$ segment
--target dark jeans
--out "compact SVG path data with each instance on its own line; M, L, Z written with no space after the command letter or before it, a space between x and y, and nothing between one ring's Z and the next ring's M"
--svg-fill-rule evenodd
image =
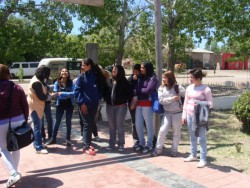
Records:
M46 120L47 124L48 138L49 140L52 136L53 124L52 119L51 106L51 102L45 102L45 106L44 113ZM44 122L45 124L44 120L44 116L43 115L42 122L42 126L41 131L43 139L44 138L46 138L45 127Z
M98 136L98 131L97 126L95 120L92 128L92 132L94 137ZM80 113L80 108L78 108L79 117L80 121L81 135L82 137L83 135L83 123Z
M139 140L136 129L135 124L135 109L131 110L130 107L130 105L128 106L131 117L132 132L132 136L134 140L134 141L138 141L139 143Z
M72 123L71 123L73 112L73 108L74 108L73 106L65 107L57 106L56 111L56 120L54 125L53 134L53 139L56 139L58 131L64 111L66 111L66 126L67 130L66 139L69 140L70 140L71 133L71 129Z
M79 119L82 119L83 127L83 149L87 149L89 148L91 144L93 128L95 123L94 118L95 120L95 114L96 116L98 106L90 106L92 107L88 107L88 112L87 114L83 114L81 111L80 114L81 118Z

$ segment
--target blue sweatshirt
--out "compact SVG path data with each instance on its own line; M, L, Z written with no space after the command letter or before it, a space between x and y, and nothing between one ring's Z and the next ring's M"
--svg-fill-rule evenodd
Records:
M81 75L78 76L75 86L75 99L78 105L80 106L84 103L87 107L98 106L99 102L99 101L101 98L101 92L97 84L97 78L95 73L91 70L90 70Z

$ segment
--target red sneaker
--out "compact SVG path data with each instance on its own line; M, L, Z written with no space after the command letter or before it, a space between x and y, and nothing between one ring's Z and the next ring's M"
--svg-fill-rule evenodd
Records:
M83 150L83 153L90 155L95 155L95 150L93 148L93 150L91 148Z
M89 149L95 151L94 147L92 146L90 146Z

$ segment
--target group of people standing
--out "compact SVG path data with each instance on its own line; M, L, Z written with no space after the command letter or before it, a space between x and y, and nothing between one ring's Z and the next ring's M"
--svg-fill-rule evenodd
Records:
M103 98L106 103L106 110L109 126L109 144L106 150L115 150L117 145L117 150L123 153L125 145L125 132L124 125L125 119L128 109L131 115L132 131L134 142L134 149L144 153L151 152L151 156L157 156L161 154L164 146L165 138L171 126L173 130L173 138L171 152L172 157L176 157L181 134L181 126L187 124L190 136L191 150L191 155L183 160L186 162L197 160L197 138L199 138L200 148L200 161L196 167L204 167L206 164L207 146L206 141L206 126L199 127L197 136L197 129L194 129L194 120L196 116L196 101L206 101L209 108L212 108L212 96L210 88L202 83L202 79L205 75L201 69L194 69L189 72L189 76L191 84L186 89L182 86L178 85L174 74L170 70L162 74L162 84L159 83L157 77L154 73L153 63L147 62L140 64L135 64L132 75L127 79L124 68L120 65L114 65L111 74L108 74L89 58L87 58L82 61L81 73L74 83L70 76L69 71L65 68L61 69L57 78L53 86L47 85L50 75L50 68L46 66L39 67L30 82L29 87L27 100L22 88L16 84L14 88L13 104L10 108L12 112L10 117L8 111L7 99L9 94L10 80L10 74L7 66L0 64L0 101L1 105L0 110L0 152L5 163L11 175L5 187L9 187L21 179L21 175L17 170L21 151L9 152L6 147L6 137L9 119L10 119L13 127L18 126L22 121L28 121L28 115L34 124L34 147L37 154L48 154L47 145L53 144L57 143L57 134L64 112L66 112L66 145L71 146L71 122L75 103L77 103L79 115L81 121L82 129L83 153L91 155L95 155L96 151L92 144L92 137L93 129L96 129L95 118L100 100ZM161 126L155 144L154 141L154 135L153 114L151 96L153 92L158 92L159 102L164 106L164 112L161 119ZM56 99L56 112L54 126L52 126L51 107L51 99ZM45 114L48 125L48 141L44 145L45 135L43 120ZM181 102L181 97L185 97L184 103ZM147 135L145 140L145 128Z

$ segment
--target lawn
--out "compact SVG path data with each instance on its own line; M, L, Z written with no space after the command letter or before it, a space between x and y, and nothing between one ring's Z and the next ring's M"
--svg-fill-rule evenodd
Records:
M240 131L241 127L241 123L237 119L231 111L227 110L228 111L212 111L210 118L209 130L207 133L208 155L208 161L216 165L222 166L226 166L238 171L248 174L250 174L250 135L245 134ZM187 127L182 127L182 136L180 145L179 150L182 154L190 151L189 147L189 143L188 132ZM167 139L166 148L169 143ZM166 138L168 139L171 137L170 135Z
M222 166L237 171L247 174L250 174L250 135L245 134L240 131L241 127L241 123L236 118L232 111L228 110L221 111L212 111L210 115L210 121L209 130L207 133L208 155L208 162L213 166L218 168ZM187 127L183 125L181 132L182 132L180 144L178 149L179 151L179 157L184 157L189 155L190 149L189 139ZM165 144L165 150L164 155L169 155L170 152L169 149L171 146L172 134L171 129L166 137ZM131 123L130 119L125 121L125 129L127 134L131 135ZM102 124L108 126L108 122L104 121L103 120ZM199 152L199 145L198 150Z

